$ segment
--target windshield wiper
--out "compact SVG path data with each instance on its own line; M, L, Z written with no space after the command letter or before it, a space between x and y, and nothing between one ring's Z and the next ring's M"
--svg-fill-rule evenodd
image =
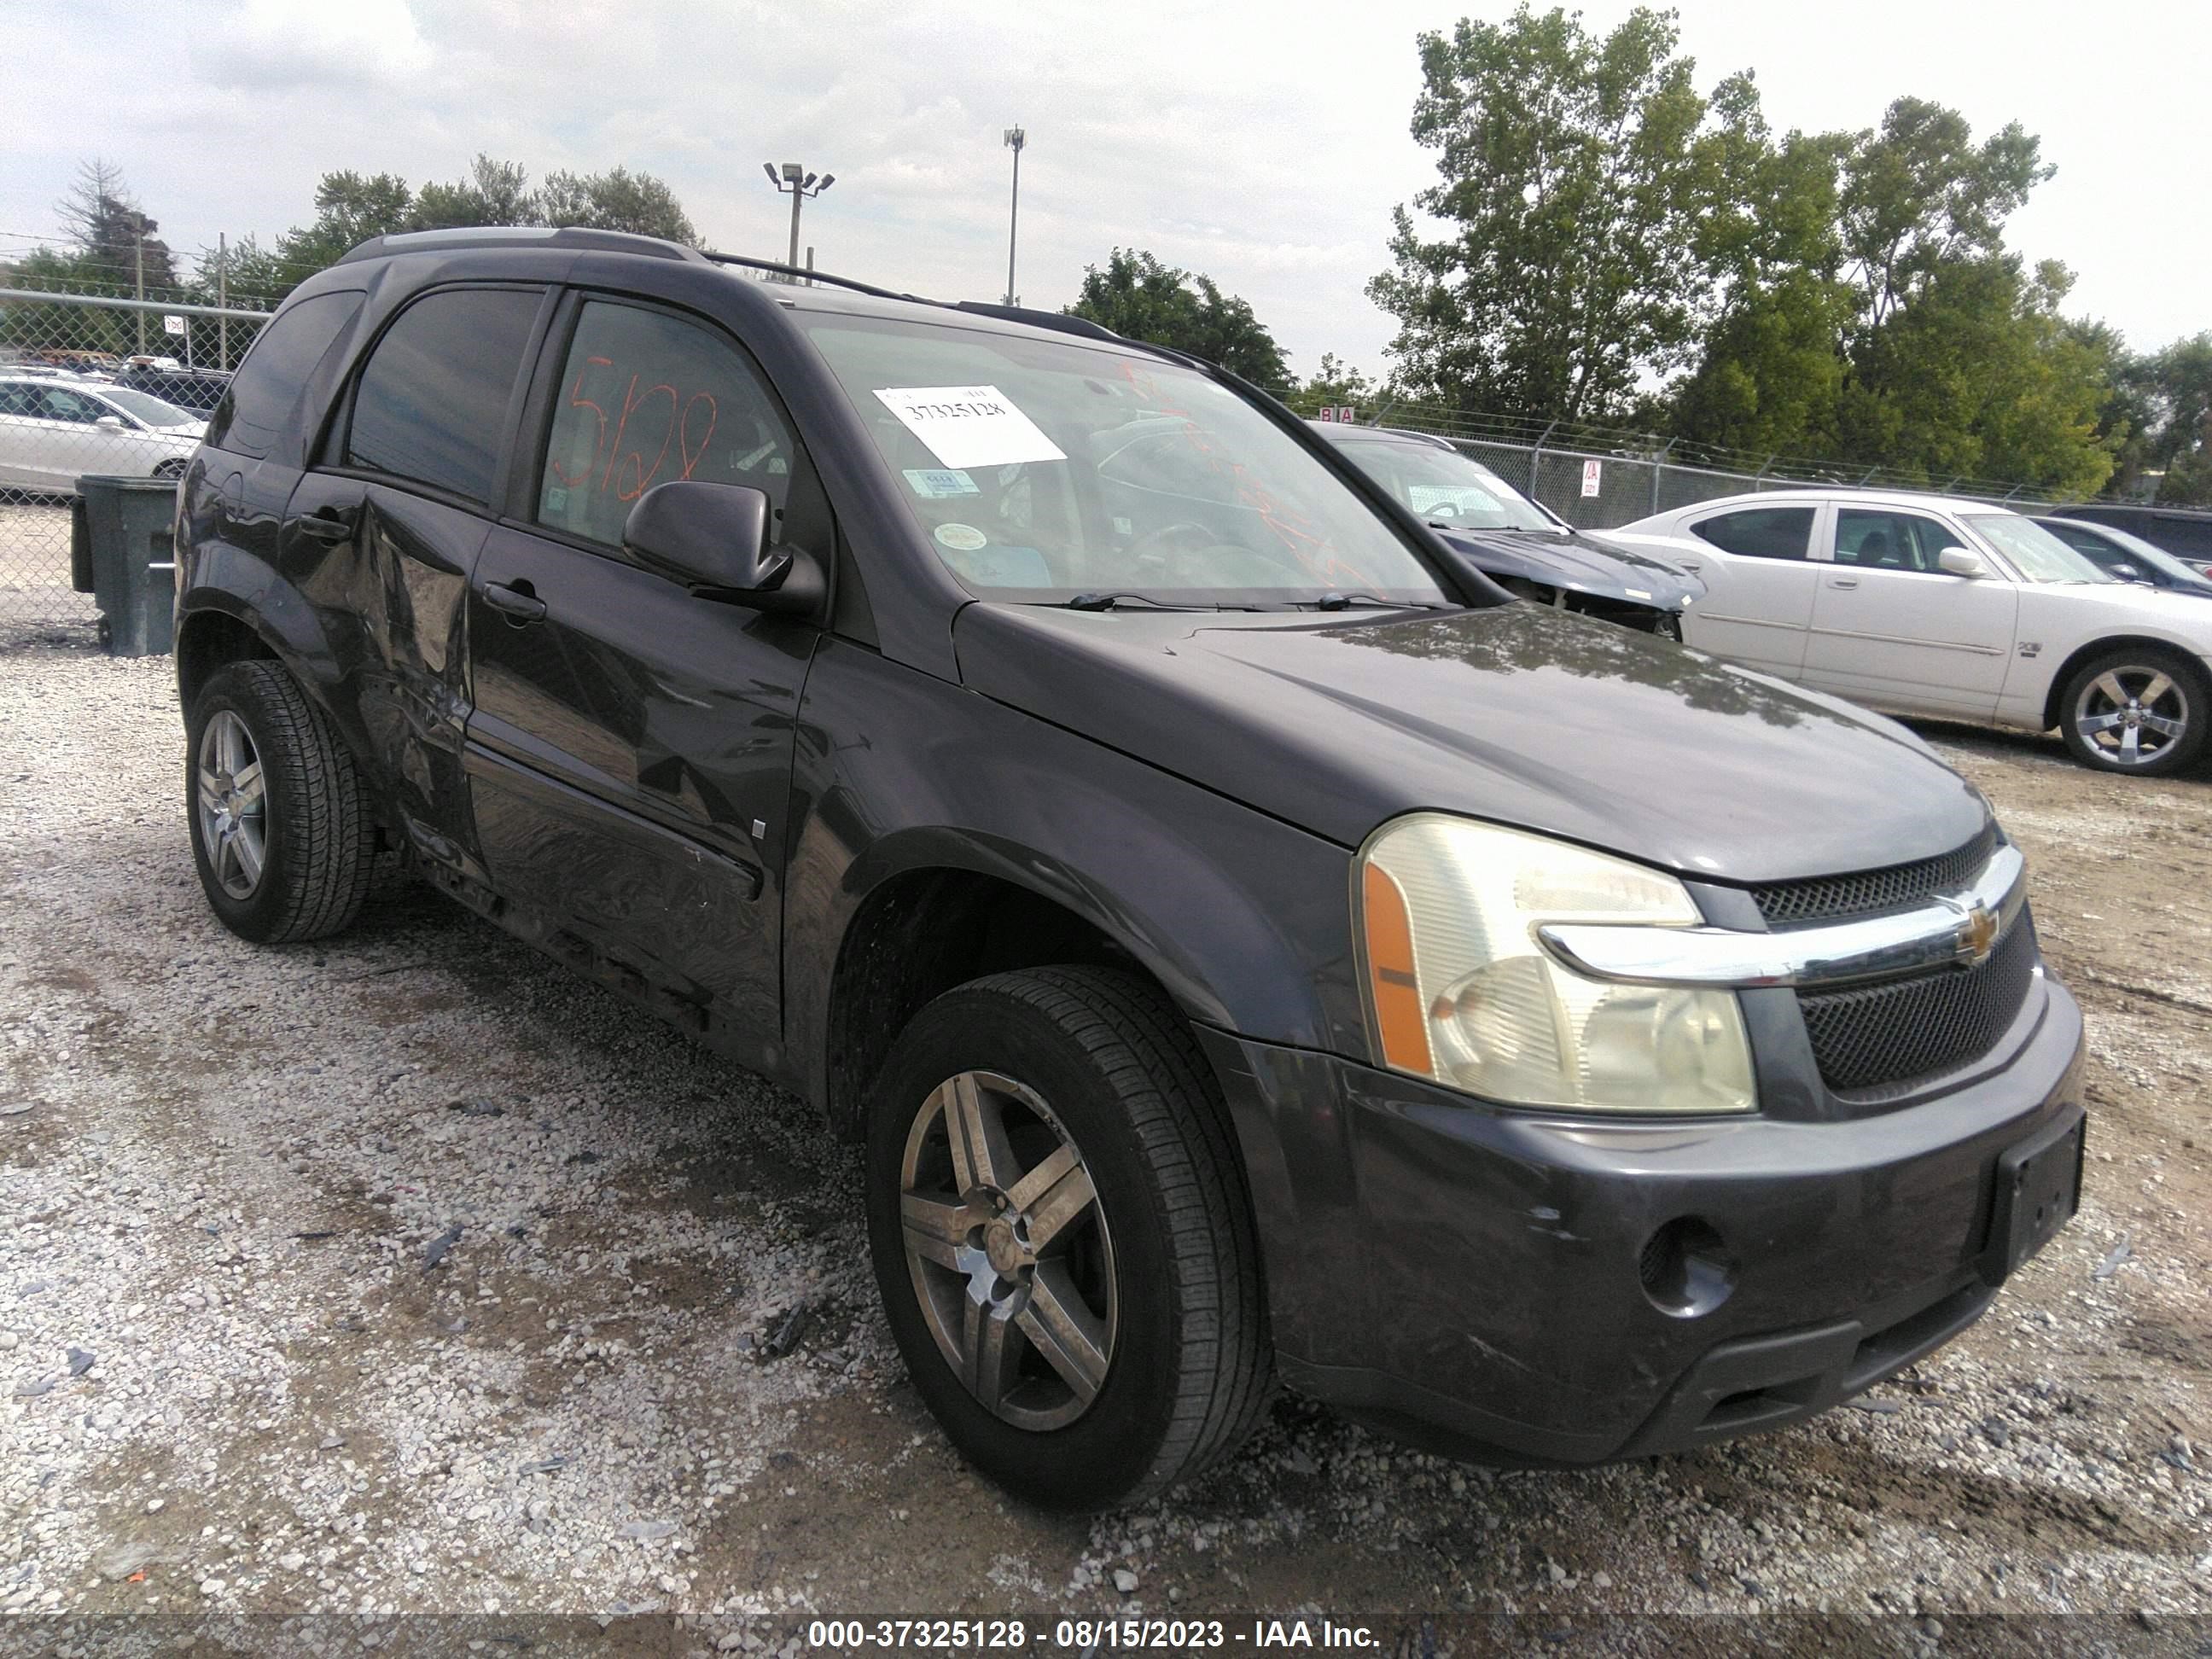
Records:
M1223 607L1218 605L1198 605L1164 601L1139 592L1119 591L1115 592L1085 592L1057 603L1060 608L1087 611L1109 611L1124 604L1137 604L1164 611L1220 611Z
M1424 602L1385 600L1371 594L1359 593L1348 594L1332 591L1310 602L1311 608L1323 611L1338 611L1353 608L1382 608L1397 610L1433 610L1440 607Z

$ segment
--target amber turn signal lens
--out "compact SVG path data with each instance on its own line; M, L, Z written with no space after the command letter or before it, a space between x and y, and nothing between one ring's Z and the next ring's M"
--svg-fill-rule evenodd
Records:
M1384 1060L1391 1066L1421 1074L1432 1074L1432 1058L1415 966L1410 918L1404 896L1394 877L1371 862L1364 872L1364 916L1370 1000Z

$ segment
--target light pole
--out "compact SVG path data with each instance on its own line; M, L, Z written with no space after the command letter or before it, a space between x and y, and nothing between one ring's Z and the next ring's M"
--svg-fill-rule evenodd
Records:
M1019 162L1022 151L1025 144L1025 132L1019 125L1005 130L1003 142L1013 153L1012 189L1010 208L1009 246L1009 270L1005 304L1011 308L1018 303L1015 288L1015 262L1018 226Z
M800 212L803 201L810 196L818 196L834 183L834 174L817 175L805 172L801 163L783 162L780 173L775 164L763 162L763 171L778 191L792 196L792 206L788 264L795 269L799 263Z

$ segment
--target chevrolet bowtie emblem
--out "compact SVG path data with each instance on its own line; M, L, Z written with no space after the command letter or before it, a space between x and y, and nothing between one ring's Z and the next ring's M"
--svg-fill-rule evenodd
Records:
M1995 944L1999 929L1999 919L1996 912L1978 900L1961 908L1963 912L1957 931L1958 953L1960 959L1971 964L1978 964L1987 959Z

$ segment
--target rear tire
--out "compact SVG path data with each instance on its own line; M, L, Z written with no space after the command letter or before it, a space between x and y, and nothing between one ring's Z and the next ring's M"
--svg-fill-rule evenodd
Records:
M252 942L270 944L322 938L339 932L356 920L374 875L376 834L354 757L339 740L327 717L279 664L258 659L228 664L207 680L189 714L185 775L186 807L195 862L210 904L226 927Z
M958 988L927 1006L900 1036L878 1083L867 1128L866 1179L872 1254L889 1322L919 1392L958 1450L984 1474L1023 1499L1055 1510L1097 1510L1140 1501L1205 1468L1246 1439L1270 1396L1272 1367L1260 1268L1242 1164L1213 1083L1187 1024L1148 982L1122 971L1069 966L992 975Z
M2148 647L2117 648L2090 659L2069 679L2059 702L2059 728L2066 744L2077 760L2094 769L2136 775L2160 775L2190 765L2203 750L2212 712L2212 692L2201 672L2174 653Z

